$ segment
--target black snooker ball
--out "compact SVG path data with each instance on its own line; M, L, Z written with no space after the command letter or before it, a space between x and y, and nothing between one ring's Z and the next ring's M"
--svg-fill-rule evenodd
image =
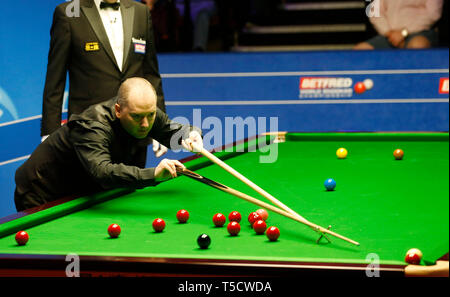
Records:
M211 238L206 234L202 234L197 238L197 242L200 248L203 249L207 249L209 246L211 242Z

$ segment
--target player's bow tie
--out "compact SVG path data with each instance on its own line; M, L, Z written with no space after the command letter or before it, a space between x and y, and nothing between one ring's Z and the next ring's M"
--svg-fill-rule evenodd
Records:
M120 2L111 3L105 2L102 1L100 4L100 9L113 8L111 9L118 10L120 7Z

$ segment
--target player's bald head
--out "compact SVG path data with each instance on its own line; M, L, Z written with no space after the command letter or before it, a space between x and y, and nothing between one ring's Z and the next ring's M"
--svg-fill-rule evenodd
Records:
M145 138L151 130L156 118L157 108L157 97L156 92L152 85L146 80L142 78L131 78L123 82L119 89L117 103L115 106L115 113L123 128L131 135L139 139Z
M157 99L157 95L155 90L151 83L145 79L136 77L137 78L130 78L123 82L120 87L118 93L118 98L117 103L122 107L126 107L135 104L147 104L156 105Z

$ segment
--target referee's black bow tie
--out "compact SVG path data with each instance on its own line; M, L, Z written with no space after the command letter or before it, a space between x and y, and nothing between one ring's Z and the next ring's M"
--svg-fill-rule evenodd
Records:
M111 8L115 10L118 10L120 6L120 2L111 3L103 2L103 0L100 4L100 8L102 9Z

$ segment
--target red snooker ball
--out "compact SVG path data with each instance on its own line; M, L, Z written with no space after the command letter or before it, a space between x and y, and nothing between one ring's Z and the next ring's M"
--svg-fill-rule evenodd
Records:
M178 211L176 216L177 216L178 221L181 223L186 223L188 221L189 217L189 212L183 209Z
M258 209L256 212L261 216L262 220L267 221L269 215L267 211L264 209Z
M364 84L365 83L359 82L356 85L355 83L354 89L357 94L361 94L365 92L366 90L366 88Z
M29 235L24 231L20 231L16 233L15 238L16 241L18 245L25 245L28 241L29 239Z
M235 236L239 233L241 228L239 223L235 221L233 221L229 223L227 227L227 230L231 236Z
M257 220L253 225L253 229L255 230L256 234L261 235L266 231L267 226L265 221L263 220Z
M240 223L241 219L241 215L239 212L235 211L234 211L229 214L228 218L230 222L233 221Z
M165 227L165 225L166 225L164 220L159 218L158 218L154 220L152 225L154 230L154 231L158 233L163 231Z
M262 219L260 215L256 212L253 212L249 214L248 219L249 223L253 226L253 224L257 221Z
M280 232L278 228L273 226L266 230L266 235L270 241L275 241L279 238L280 234Z
M218 213L213 216L213 222L216 227L221 227L225 224L226 220L226 216L221 213Z
M111 224L108 228L108 234L109 234L111 238L117 238L121 232L121 229L119 225L117 224Z
M402 160L404 156L404 154L403 150L399 149L398 149L396 150L395 150L393 154L396 160Z

